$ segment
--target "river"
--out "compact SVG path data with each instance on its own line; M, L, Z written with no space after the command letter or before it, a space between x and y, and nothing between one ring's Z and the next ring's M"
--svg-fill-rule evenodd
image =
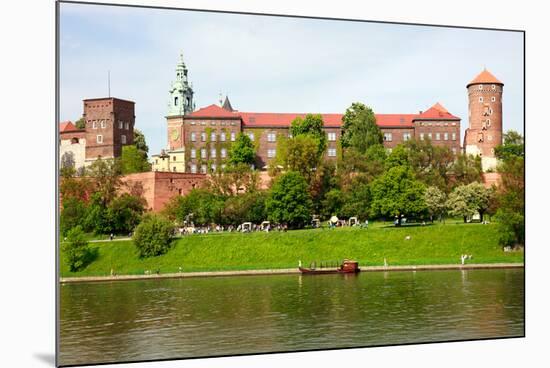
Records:
M61 301L60 338L60 365L210 356L410 343L524 336L524 269L499 269L494 270L391 272L366 272L355 275L322 275L312 276L290 275L223 277L64 284L60 286Z

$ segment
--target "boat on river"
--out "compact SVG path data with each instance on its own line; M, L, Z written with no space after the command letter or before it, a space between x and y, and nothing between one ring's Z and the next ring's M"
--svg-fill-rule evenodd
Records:
M302 274L312 274L310 275L319 274L325 274L346 273L344 274L351 273L356 273L361 272L357 261L351 260L345 260L337 267L324 267L316 268L315 265L309 268L302 267L300 260L299 265L299 269Z

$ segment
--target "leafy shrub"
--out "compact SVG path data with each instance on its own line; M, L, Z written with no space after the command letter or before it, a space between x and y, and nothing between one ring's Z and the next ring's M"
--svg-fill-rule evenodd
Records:
M133 236L133 240L138 252L140 258L156 256L164 254L170 249L173 230L173 225L164 217L154 214L146 214L143 218L140 224L136 228Z
M92 254L89 248L87 240L85 238L85 234L80 226L77 226L67 231L67 242L64 243L63 250L65 253L67 263L71 272L79 271L87 265L90 260Z

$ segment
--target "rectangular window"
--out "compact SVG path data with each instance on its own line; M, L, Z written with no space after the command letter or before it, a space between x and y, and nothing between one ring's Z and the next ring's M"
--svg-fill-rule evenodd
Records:
M97 143L103 143L103 136L101 135L97 135L96 140Z
M129 127L130 125L127 121L125 124L125 129L128 130L129 130Z
M449 140L449 135L446 131L444 134L444 139L445 141Z
M214 148L212 148L210 153L210 157L212 158L216 158L216 149Z
M276 155L276 150L274 149L269 149L268 148L267 153L268 158L274 158Z
M106 128L106 124L105 120L101 120L101 128Z
M436 133L435 138L435 140L440 140L440 133Z
M196 158L196 149L191 149L190 154L191 158L194 158L192 159Z
M196 141L196 134L195 132L191 132L191 141L194 142Z
M222 158L226 158L227 154L227 152L226 148L222 148L221 151L221 156Z
M268 137L268 142L275 142L276 140L276 133L268 133L267 139Z
M452 133L452 139L453 141L456 140L456 133Z
M254 133L248 133L248 135L250 139L250 140L254 141Z
M456 155L457 151L455 147L452 148L452 153Z
M117 122L119 123L119 129L123 129L123 122L121 121Z
M205 148L202 148L201 151L201 158L205 159L207 154L207 152Z
M231 132L230 135L230 139L231 141L235 141L236 137L236 136L235 132Z
M226 166L225 164L222 164L221 167L222 170L225 170Z
M125 135L121 135L121 142L122 144L126 144L126 137Z
M196 164L191 164L191 173L197 173L197 168Z
M214 142L216 141L216 134L217 133L213 132L211 134L211 141Z
M403 133L403 141L407 141L411 139L411 134L409 133Z
M202 166L201 164L201 173L206 174L207 170L207 165L203 164Z
M220 141L225 142L226 140L226 134L225 132L221 132L220 135Z
M206 141L206 134L207 133L203 132L201 134L201 141L204 142Z
M336 141L336 133L334 132L330 132L326 135L328 135L328 140L331 141Z
M384 133L384 141L392 141L392 133Z
M212 172L216 172L216 168L217 168L216 164L212 164L211 166L211 170Z
M424 133L420 133L420 140L424 140Z
M336 157L336 149L334 148L329 148L328 151L328 156L331 157Z

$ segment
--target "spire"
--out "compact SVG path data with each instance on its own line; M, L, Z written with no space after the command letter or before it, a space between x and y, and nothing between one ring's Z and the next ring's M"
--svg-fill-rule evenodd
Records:
M175 80L171 83L171 87L169 91L168 114L170 116L175 116L189 114L194 110L193 93L193 88L188 81L187 75L188 71L183 58L183 52L180 52L179 58L175 69L176 73Z
M234 111L230 102L227 95L226 95L224 103L223 102L222 108L229 111Z

